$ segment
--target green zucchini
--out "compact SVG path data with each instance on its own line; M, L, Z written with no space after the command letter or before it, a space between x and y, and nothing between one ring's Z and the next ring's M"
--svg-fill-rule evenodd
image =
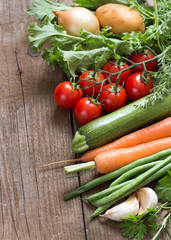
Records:
M130 132L149 124L153 123L158 120L164 119L166 117L171 116L171 94L167 94L162 100L157 101L152 104L144 105L149 99L149 95L136 101L131 103L120 109L116 111L101 117L82 126L80 128L76 133L74 138L72 142L72 151L78 153L84 152L84 151L98 147L122 136Z

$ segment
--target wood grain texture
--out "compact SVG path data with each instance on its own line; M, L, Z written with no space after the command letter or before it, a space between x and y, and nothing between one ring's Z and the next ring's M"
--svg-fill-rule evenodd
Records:
M0 77L1 81L0 112L0 160L1 166L0 173L1 179L0 216L0 239L4 240L23 239L70 239L72 232L72 239L84 239L84 228L82 212L82 207L80 201L72 200L66 204L63 200L63 195L65 191L78 186L78 182L77 178L66 181L62 167L49 171L40 170L38 166L46 162L56 161L73 157L71 150L72 131L70 113L57 108L53 100L53 92L56 85L65 79L64 75L58 68L53 73L40 56L36 58L32 58L28 53L28 41L26 37L26 27L31 20L26 14L26 10L32 1L22 1L18 2L10 0L8 2L4 0L1 5L1 23L0 27L1 47Z
M55 88L58 83L66 79L65 76L58 66L55 71L51 70L45 61L44 62L39 54L33 57L29 54L30 51L26 35L27 31L26 29L27 25L34 21L25 13L32 2L31 0L22 0L18 1L12 0L1 0L0 7L0 116L0 240L90 240L115 239L120 240L124 239L120 233L119 225L110 221L103 222L98 218L91 222L87 221L89 217L95 209L78 198L76 198L64 203L63 195L97 176L95 171L89 172L79 177L65 177L62 165L48 169L40 169L39 166L43 164L66 159L71 159L75 157L71 150L71 145L73 134L79 127L70 111L60 109L55 104L53 98L53 93ZM105 187L105 185L95 189L97 191ZM93 190L83 195L86 196L95 191ZM70 4L71 0L61 1ZM168 239L165 235L161 239Z

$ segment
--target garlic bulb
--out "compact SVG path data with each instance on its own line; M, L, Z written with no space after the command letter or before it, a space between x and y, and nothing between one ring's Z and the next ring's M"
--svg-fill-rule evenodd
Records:
M112 220L118 221L122 221L122 219L127 218L131 215L134 216L136 216L139 210L139 202L135 195L136 194L132 194L126 201L121 203L122 204L117 205L110 209L105 212L105 214L99 216L104 217L105 217Z
M150 208L152 209L156 207L158 202L158 198L156 192L155 194L154 190L148 187L143 187L145 188L140 188L136 193L136 195L140 203L140 208L138 214L139 215L143 213L145 213L149 210L146 210Z
M100 25L98 20L96 16L89 10L85 8L79 7L74 7L64 11L53 10L53 12L56 16L58 20L58 24L59 26L63 26L67 33L74 36L80 36L80 30L83 29L94 34L98 34L100 31Z

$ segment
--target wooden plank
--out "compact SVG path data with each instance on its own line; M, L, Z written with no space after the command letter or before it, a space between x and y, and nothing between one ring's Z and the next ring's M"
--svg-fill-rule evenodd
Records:
M3 21L0 27L1 37L1 49L0 72L1 76L0 117L0 158L1 168L0 170L1 182L0 188L1 192L0 204L1 202L0 215L0 238L4 240L23 239L72 239L84 239L84 228L81 203L72 199L67 205L63 200L63 193L68 189L78 186L78 181L74 179L65 179L64 173L61 167L48 171L38 169L38 166L44 163L73 157L71 150L72 130L70 122L70 112L57 108L54 103L53 98L53 92L56 85L65 79L64 75L58 68L53 73L41 57L33 58L27 53L28 47L28 42L26 36L26 27L28 23L32 21L26 14L26 10L32 1L22 1L18 2L11 0L7 2L4 0L1 4L1 11L0 15Z

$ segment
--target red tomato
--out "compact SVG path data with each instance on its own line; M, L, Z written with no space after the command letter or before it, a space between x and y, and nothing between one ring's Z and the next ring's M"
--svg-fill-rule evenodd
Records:
M108 73L105 73L104 71L103 74L105 77L106 78L110 76L111 75L109 73L114 73L116 73L120 71L121 70L125 69L129 67L129 65L125 63L122 64L124 65L118 66L115 64L114 65L115 61L116 60L111 60L109 61L104 65L103 70L108 71L106 72L110 72ZM120 80L119 85L122 85L124 81L125 83L126 81L131 74L131 70L129 69L125 71L120 74ZM116 81L116 79L118 75L116 75L110 78L110 79L114 84Z
M136 53L132 54L132 56L130 58L131 61L135 63L137 63L148 60L154 58L154 56L149 50L149 53L147 54L142 54ZM145 64L147 70L150 71L155 71L157 65L157 61L155 60L150 62L149 62ZM132 73L139 72L143 72L144 70L144 69L143 65L140 65L132 68ZM130 64L131 66L131 63Z
M77 89L76 87L73 91L73 87L72 83L68 82L62 82L55 88L54 95L54 99L56 104L60 107L64 109L70 109L74 108L74 107L78 100L82 98L83 97L83 93L81 89Z
M94 102L91 101L93 101L92 98L85 97L81 99L80 99L75 106L74 110L74 114L77 121L82 124L85 124L93 120L102 116L102 109L101 105L99 105Z
M150 79L148 83L147 84L142 81L141 78L141 74L143 73L134 73L128 78L126 84L125 83L125 88L127 95L130 100L134 101L143 97L149 94L151 89L153 88L152 80L147 76L148 79Z
M92 97L93 95L94 99L98 94L100 90L101 86L101 84L95 85L97 86L91 87L91 86L95 84L94 82L91 82L92 80L96 82L100 81L100 82L104 80L105 79L103 75L104 74L98 73L96 75L97 79L91 78L91 74L87 73L89 72L85 72L81 74L78 80L85 79L85 80L80 81L79 84L82 87L80 88L85 88L89 87L88 89L82 89L83 91L83 95L86 96ZM94 71L93 70L89 70L89 71L93 76ZM88 79L85 78L90 78Z
M107 84L103 89L99 98L99 101L102 101L102 108L104 111L109 113L114 111L126 105L127 97L125 89L118 85L118 89L117 93L115 89L115 85L113 82L113 89L110 84Z

